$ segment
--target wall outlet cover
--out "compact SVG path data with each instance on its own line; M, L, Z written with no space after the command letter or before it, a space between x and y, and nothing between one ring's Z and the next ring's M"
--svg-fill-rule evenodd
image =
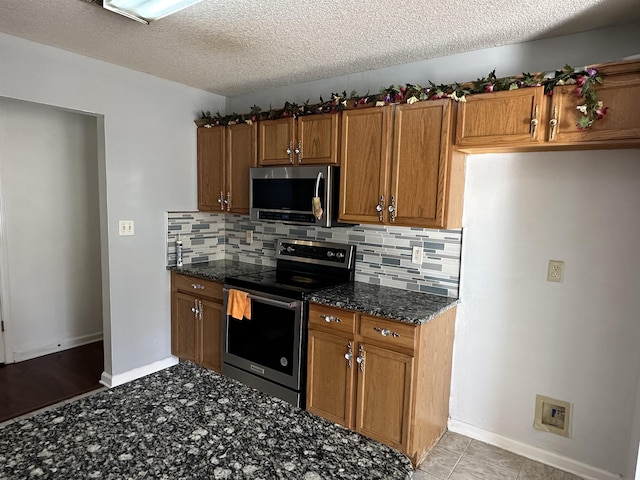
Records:
M414 246L412 250L412 264L422 264L423 258L423 251L422 247Z
M564 261L558 260L549 260L548 265L547 277L547 281L552 282L562 283L563 281L564 265Z

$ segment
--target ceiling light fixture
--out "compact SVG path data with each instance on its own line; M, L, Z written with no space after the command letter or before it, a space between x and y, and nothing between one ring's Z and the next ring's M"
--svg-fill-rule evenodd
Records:
M132 19L146 24L177 12L203 0L103 0L103 7L107 9Z

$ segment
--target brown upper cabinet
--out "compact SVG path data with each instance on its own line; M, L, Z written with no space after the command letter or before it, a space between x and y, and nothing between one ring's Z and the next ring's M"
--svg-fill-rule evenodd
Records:
M331 113L297 117L296 120L292 117L274 120L259 121L259 155L258 162L260 166L285 165L338 164L338 144L340 115Z
M608 113L601 119L596 121L591 128L580 130L576 125L579 114L576 107L584 103L584 99L579 98L575 93L575 85L561 86L554 88L549 114L548 141L558 145L580 144L586 147L590 145L621 148L640 146L640 111L638 107L640 95L640 62L627 62L601 67L600 71L604 75L604 83L597 88L598 97L608 109Z
M515 90L481 94L468 95L465 102L459 102L457 113L457 123L455 143L459 147L489 147L535 145L544 142L544 118L547 103L543 87L530 87Z
M461 223L464 164L464 156L451 149L452 123L452 101L447 99L402 105L349 110L343 111L342 128L340 206L340 220L351 223L375 223L426 228L459 228Z
M257 166L257 129L255 124L237 124L224 127L198 128L198 210L203 211L216 211L234 213L249 213L249 168Z
M589 128L580 130L576 125L580 115L576 107L586 102L575 94L576 85L555 86L551 96L545 96L543 87L533 87L501 92L471 95L463 102L458 104L455 147L465 152L551 150L598 148L626 148L640 146L640 111L632 100L640 96L640 62L623 62L599 67L599 71L604 77L604 83L597 87L598 98L608 107L608 113Z

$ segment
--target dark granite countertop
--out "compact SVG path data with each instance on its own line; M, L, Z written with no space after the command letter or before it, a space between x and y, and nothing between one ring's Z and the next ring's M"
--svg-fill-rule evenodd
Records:
M230 277L255 273L266 270L273 270L276 266L269 266L240 262L229 260L220 260L216 261L189 264L186 264L182 267L171 266L166 269L191 276L220 282L224 282L226 278Z
M459 299L359 282L352 282L309 294L307 299L312 302L351 310L402 322L420 325L425 323L459 303ZM276 267L226 260L183 265L182 267L167 267L169 270L200 278L222 282L229 277L250 274L266 270L272 270Z
M207 369L185 362L128 383L0 428L0 478L16 480L97 478L107 480L142 478L154 479L301 480L360 480L364 479L405 480L412 478L413 469L408 458L396 450Z
M343 308L376 316L384 317L402 322L420 325L425 323L459 303L459 299L369 284L361 282L353 282L339 285L335 287L317 292L308 297L308 301L330 306Z

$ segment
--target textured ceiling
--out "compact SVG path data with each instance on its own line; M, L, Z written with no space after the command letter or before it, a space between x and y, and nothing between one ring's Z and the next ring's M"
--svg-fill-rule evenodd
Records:
M363 71L474 50L589 30L602 27L640 21L639 0L538 0L534 1L478 0L467 2L456 0L380 0L376 1L332 0L207 0L147 26L106 10L90 0L0 0L0 31L227 96L268 88Z

